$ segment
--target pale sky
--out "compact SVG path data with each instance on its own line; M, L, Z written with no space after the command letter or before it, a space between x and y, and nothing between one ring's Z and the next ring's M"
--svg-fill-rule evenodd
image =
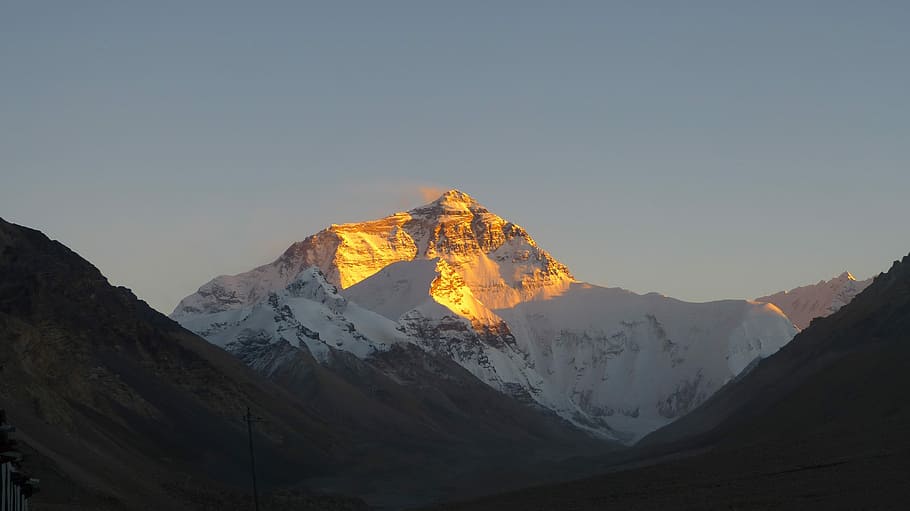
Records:
M862 278L876 274L910 251L910 2L801 1L383 2L0 1L0 216L58 238L162 312L169 313L179 300L216 275L241 272L274 260L289 244L334 223L371 219L421 204L426 190L459 188L526 230L583 281L694 300L754 297L832 277L847 269Z

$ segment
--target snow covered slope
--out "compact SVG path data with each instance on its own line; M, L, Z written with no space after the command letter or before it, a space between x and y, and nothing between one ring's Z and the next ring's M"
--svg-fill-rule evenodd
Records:
M526 302L510 310L497 311L505 319L516 341L515 351L523 355L525 363L521 373L509 375L527 385L536 400L579 425L597 431L609 431L612 437L629 442L672 421L697 406L756 359L773 354L796 335L795 327L772 305L732 300L707 303L687 303L657 294L638 295L621 289L575 284L568 292L551 300Z
M630 442L686 413L759 357L771 355L797 333L790 321L773 305L742 301L690 304L655 294L643 295L576 282L566 267L540 248L522 228L495 215L463 193L453 190L426 206L375 221L334 226L291 246L279 260L242 275L218 277L181 302L171 317L215 343L233 350L252 341L271 342L287 341L326 360L331 350L349 351L364 360L396 343L404 342L452 360L494 388L523 401L545 406L584 429L609 438Z
M812 319L827 316L835 312L845 305L872 283L873 278L857 281L850 272L846 272L828 281L821 281L816 284L799 287L794 289L755 299L759 302L772 303L782 310L793 322L801 330L809 326Z
M314 267L303 271L282 290L269 293L263 300L240 308L185 316L180 320L184 327L197 333L216 345L231 351L246 343L277 343L285 341L309 352L319 361L326 361L332 350L347 351L363 359L379 351L386 351L391 344L406 341L406 336L397 330L396 323L350 302L339 294L336 287L328 283L319 269Z
M440 275L430 263L418 261L394 263L361 283L344 291L344 295L396 321L425 349L448 356L487 383L509 394L527 398L551 409L582 428L628 443L691 410L756 359L774 353L797 333L790 321L774 305L732 300L708 303L687 303L657 294L640 295L623 290L576 283L558 297L523 302L513 307L488 312L505 324L498 332L468 327L470 323L432 299L432 279Z

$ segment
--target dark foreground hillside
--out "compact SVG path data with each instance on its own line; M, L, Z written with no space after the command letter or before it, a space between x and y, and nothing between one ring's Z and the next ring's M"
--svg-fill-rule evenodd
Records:
M441 506L445 510L730 509L906 509L910 500L910 255L875 280L869 288L838 313L815 322L778 353L761 362L750 373L733 382L688 416L644 439L634 452L642 461L615 467L605 475L560 485L539 487L471 502Z
M128 289L112 287L98 270L67 248L36 231L0 221L0 406L7 409L25 453L27 469L42 480L43 490L34 498L33 509L193 509L204 497L229 494L231 488L247 488L246 428L241 418L248 405L265 419L257 439L263 481L271 485L292 482L332 466L335 447L344 437L281 388L257 377L236 359L186 331L136 298Z

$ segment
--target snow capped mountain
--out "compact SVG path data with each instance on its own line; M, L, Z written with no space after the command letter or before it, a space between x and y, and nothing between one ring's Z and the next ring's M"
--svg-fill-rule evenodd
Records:
M872 283L873 278L859 281L849 272L845 272L829 281L821 281L816 284L798 287L789 291L783 291L767 296L754 299L759 302L772 303L782 310L793 322L801 330L809 326L812 319L827 316L835 312L845 305Z
M508 307L524 300L558 294L574 280L567 268L538 247L524 229L493 214L468 195L452 189L430 204L373 221L332 226L291 246L274 262L239 275L217 277L180 302L172 315L176 318L203 312L218 312L242 307L259 301L270 292L284 288L302 270L314 266L320 268L331 283L346 289L395 262L439 258L452 267L463 279L474 295L489 307Z
M581 428L608 438L630 442L691 410L756 359L775 352L795 335L797 329L774 305L740 301L691 304L654 294L642 295L577 282L566 267L536 245L524 229L489 212L468 195L453 189L428 205L374 221L333 226L290 247L277 261L240 275L218 277L181 302L171 316L185 326L230 351L248 353L254 344L285 342L311 352L317 360L328 360L334 350L348 351L364 361L398 343L415 344L427 352L453 360L492 387L521 400L548 408Z

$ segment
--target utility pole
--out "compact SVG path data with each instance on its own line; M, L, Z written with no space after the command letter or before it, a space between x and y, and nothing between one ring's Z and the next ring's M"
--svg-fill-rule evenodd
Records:
M259 511L258 492L255 468L255 463L252 430L252 426L254 422L263 422L262 418L258 417L253 417L249 407L247 407L247 411L244 417L243 417L248 427L248 434L250 458L250 465L252 480L254 505L255 511Z

